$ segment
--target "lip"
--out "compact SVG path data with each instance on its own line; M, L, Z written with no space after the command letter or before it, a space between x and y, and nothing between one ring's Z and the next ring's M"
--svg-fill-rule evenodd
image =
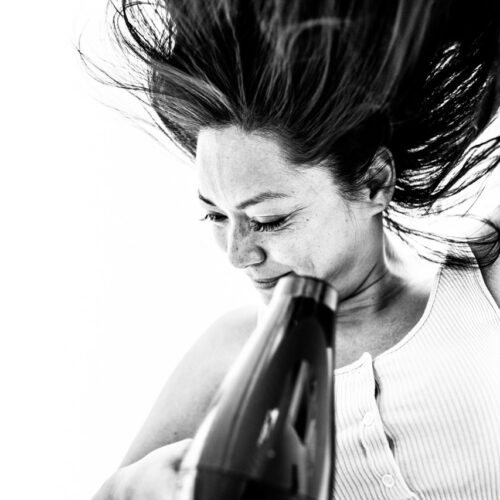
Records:
M270 278L256 279L251 278L253 282L255 287L261 289L269 289L274 288L274 286L278 283L279 279L289 274L290 273L285 273L285 274Z

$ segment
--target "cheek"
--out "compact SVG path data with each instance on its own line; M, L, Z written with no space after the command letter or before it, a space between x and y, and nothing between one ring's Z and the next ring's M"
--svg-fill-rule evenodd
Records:
M310 246L307 238L304 238L302 234L296 235L286 237L282 237L279 241L273 242L269 242L268 251L268 255L273 260L296 270L303 269L305 262L309 261L310 250Z
M226 252L227 250L227 240L226 231L221 227L214 226L213 231L213 236L215 241L217 245L222 251Z
M325 278L335 272L347 260L350 253L350 239L352 236L351 230L344 220L339 220L338 215L336 220L327 219L323 219L319 222L307 228L308 230L303 232L300 239L296 237L289 250L294 253L297 269L303 273L322 278Z

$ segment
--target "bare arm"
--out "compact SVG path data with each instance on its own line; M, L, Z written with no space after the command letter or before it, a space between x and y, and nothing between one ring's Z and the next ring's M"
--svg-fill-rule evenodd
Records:
M188 352L165 385L145 422L131 445L122 462L122 467L137 461L153 450L168 444L193 436L206 413L213 397L222 380L250 334L256 326L257 312L256 307L246 307L228 313L215 322Z

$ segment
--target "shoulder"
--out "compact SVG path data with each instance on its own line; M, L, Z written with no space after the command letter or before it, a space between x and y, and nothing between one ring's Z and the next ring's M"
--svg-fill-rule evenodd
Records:
M196 386L191 389L198 391L204 386L211 392L216 389L257 324L257 306L245 306L225 313L212 324L207 329L198 339L187 353L175 371L173 377L184 383L192 381Z
M258 305L249 305L232 310L219 317L205 332L194 346L194 352L205 344L213 345L214 344L221 347L236 347L245 342L249 335L255 328L257 324Z
M188 379L190 375L206 375L210 373L217 373L223 376L238 353L256 326L257 320L257 306L245 306L225 313L212 324L207 329L197 340L185 356L175 371L173 375Z
M198 395L197 401L193 401L193 410L203 412L205 405L208 405L214 393L255 327L257 320L257 307L249 306L229 311L220 317L211 325L207 329L194 344L177 367L172 376L172 383L183 388L184 392Z
M121 466L135 462L153 450L170 443L192 437L209 409L212 400L224 377L257 324L257 306L246 306L226 313L216 320L197 340L181 361L167 381L142 427L130 447Z
M490 265L481 269L481 273L486 286L500 308L500 257ZM488 214L488 218L497 228L499 232L498 236L500 244L500 204L492 212Z

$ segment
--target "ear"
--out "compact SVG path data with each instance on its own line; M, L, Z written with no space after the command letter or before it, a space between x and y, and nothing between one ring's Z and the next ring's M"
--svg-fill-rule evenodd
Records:
M366 176L366 184L368 197L368 201L377 212L382 212L389 204L393 196L396 179L394 161L391 152L385 147L378 150L371 164L368 169Z

